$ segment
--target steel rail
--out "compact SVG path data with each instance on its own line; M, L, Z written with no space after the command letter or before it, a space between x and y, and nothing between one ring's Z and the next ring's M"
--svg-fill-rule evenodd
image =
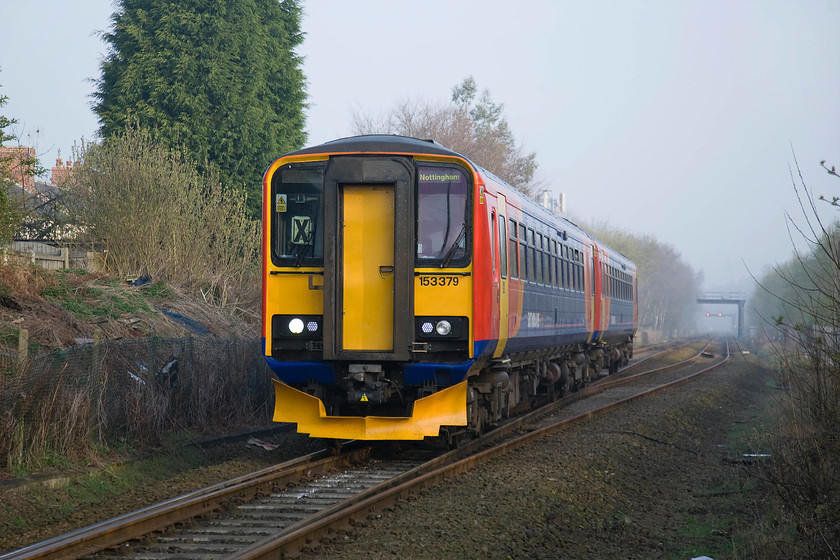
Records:
M258 560L278 558L298 551L307 545L342 527L350 526L354 519L362 518L391 507L398 502L495 458L569 426L574 423L606 413L625 404L690 381L725 364L730 356L727 342L726 355L722 360L699 371L674 381L664 383L600 407L535 430L485 450L419 475L415 469L398 477L410 479L389 488L375 487L356 497L351 504L340 503L314 516L289 527L277 535L254 545L231 557L237 560ZM692 362L702 355L702 350L697 356L680 364ZM453 452L437 459L442 460Z
M685 342L676 342L673 346L665 345L665 348L650 355L636 360L623 369L634 368L648 361L656 358L671 351L679 349L692 344L699 339L691 339ZM707 343L706 348L707 348L714 341ZM694 358L699 357L699 355Z
M17 550L0 556L0 560L46 560L76 558L86 556L203 514L220 509L225 502L234 499L249 499L261 492L279 485L297 481L316 474L364 460L370 455L370 447L360 446L338 456L334 456L326 449L233 479L197 490L193 492L38 543Z
M554 402L535 410L519 416L513 421L495 429L487 435L495 435L497 439L504 437L526 425L546 416L558 409L578 401L595 395L608 389L631 381L637 378L664 372L684 366L697 360L705 353L714 341L710 341L695 355L679 362L630 375L612 375L600 379ZM665 350L654 356L659 356L677 348L682 348L683 344L676 347ZM473 441L464 446L469 449L471 444L477 443ZM627 367L637 366L640 361Z

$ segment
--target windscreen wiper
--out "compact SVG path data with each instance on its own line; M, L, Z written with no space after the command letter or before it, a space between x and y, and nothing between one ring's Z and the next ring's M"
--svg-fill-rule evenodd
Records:
M309 233L309 234L304 242L298 245L296 252L295 268L299 268L301 266L302 262L310 248L314 248L314 244L312 244L312 240L314 236L314 231Z
M453 243L448 250L442 262L441 263L440 268L445 268L453 257L456 251L459 247L461 242L465 237L466 231L466 223L463 223L462 227L458 235Z

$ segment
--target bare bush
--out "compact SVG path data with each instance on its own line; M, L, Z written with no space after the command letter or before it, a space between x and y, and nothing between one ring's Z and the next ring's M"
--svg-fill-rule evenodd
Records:
M52 457L74 459L93 455L97 446L115 447L126 444L139 449L160 445L179 432L210 434L268 424L273 410L271 404L273 393L269 377L256 340L226 340L187 337L176 339L148 339L129 341L109 341L40 355L24 366L0 374L0 432L7 435L0 439L0 465L12 470L40 465Z
M760 281L764 296L756 298L759 313L771 319L777 341L775 352L779 367L779 382L785 392L780 404L783 415L779 430L768 432L766 441L772 456L762 473L774 488L778 506L774 512L772 541L764 554L771 558L840 558L840 416L840 244L840 230L836 224L826 225L819 215L814 197L806 185L798 166L793 188L799 193L805 226L791 224L808 242L809 252L798 252L789 264L780 266Z
M74 207L73 214L82 236L106 251L106 267L118 275L127 276L144 274L176 285L201 288L206 300L222 306L234 304L239 292L256 286L257 259L260 235L259 222L248 217L245 193L240 190L224 188L214 174L202 175L181 151L168 149L157 143L148 131L131 127L101 144L87 144L80 147L76 158L80 163L74 171L71 189Z

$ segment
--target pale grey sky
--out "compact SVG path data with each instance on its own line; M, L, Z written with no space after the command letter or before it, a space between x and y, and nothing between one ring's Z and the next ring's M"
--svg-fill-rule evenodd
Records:
M403 98L446 102L452 87L470 75L501 104L514 134L527 150L536 152L542 177L555 193L565 192L569 213L585 221L609 221L622 229L652 235L674 247L692 267L704 272L707 289L734 289L749 276L743 262L756 274L792 255L784 211L799 215L789 173L794 149L807 183L818 193L837 194L840 184L817 166L824 159L840 167L840 0L551 1L438 0L410 3L387 0L305 1L303 67L307 80L309 145L351 134L352 112L382 113ZM25 145L36 143L47 168L60 153L67 160L74 140L93 138L97 125L89 99L106 48L94 31L106 29L114 5L108 0L1 2L0 15L5 34L0 57L0 91L11 99L1 112L20 121L16 129Z

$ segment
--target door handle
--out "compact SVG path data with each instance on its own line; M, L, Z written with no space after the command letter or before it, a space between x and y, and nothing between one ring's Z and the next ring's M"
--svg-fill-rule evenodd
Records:
M380 276L384 279L384 275L387 274L393 274L394 272L394 266L393 266L384 265L379 267L379 272Z

